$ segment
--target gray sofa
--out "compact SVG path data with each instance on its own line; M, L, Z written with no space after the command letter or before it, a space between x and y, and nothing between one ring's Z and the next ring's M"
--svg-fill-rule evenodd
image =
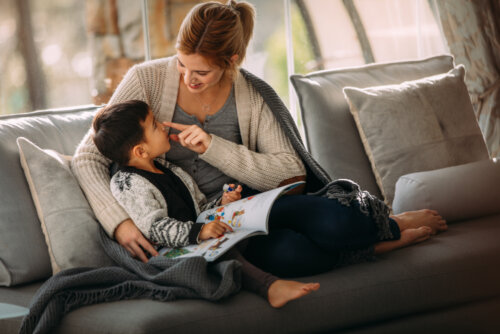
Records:
M189 333L193 332L220 333L420 333L500 333L500 207L490 203L485 210L468 211L467 219L454 218L447 232L438 235L425 242L378 257L376 261L356 264L312 277L303 277L304 281L318 281L321 285L320 290L277 310L270 307L260 297L244 291L217 303L200 300L181 300L163 303L149 300L133 300L98 304L73 310L63 318L54 333ZM88 128L97 106L45 111L27 114L0 117L0 230L3 242L0 249L0 333L14 333L18 331L23 314L37 290L51 274L49 255L28 186L20 166L16 138L22 136L42 147L71 155ZM323 72L308 76L298 76L291 78L300 98L309 149L331 176L356 179L365 189L380 194L362 147L353 121L349 119L342 95L342 86L371 85L412 79L446 71L452 64L451 57L439 57L422 62L390 64L339 71ZM490 191L476 190L480 196L486 196L500 187L500 183L494 184L481 173L470 172L475 184L489 186ZM450 196L445 205L453 207L458 192L440 189L439 198ZM461 180L451 172L444 173L440 179L455 183ZM342 132L342 142L335 141L337 130ZM371 81L358 77L356 73L372 76ZM335 128L342 119L349 124ZM315 92L314 87L327 90Z

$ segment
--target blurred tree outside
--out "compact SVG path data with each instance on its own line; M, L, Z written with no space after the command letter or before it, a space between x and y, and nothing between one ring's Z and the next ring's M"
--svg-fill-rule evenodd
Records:
M275 89L286 104L289 105L289 94L288 87L290 83L287 67L286 40L285 27L284 22L268 39L266 45L267 54L269 55L269 61L265 69L269 74L269 83ZM314 64L314 56L303 17L294 1L292 1L291 12L292 36L293 40L294 64L295 73L305 74L313 70L308 64Z
M8 0L0 2L0 97L0 114L27 112L42 108L56 108L92 103L105 104L129 67L144 60L144 46L140 0L48 0L44 1L28 0ZM257 20L253 39L250 44L244 67L268 81L284 100L288 104L288 76L287 72L283 1L248 0L256 6ZM151 52L153 59L175 54L174 43L180 23L186 14L199 0L148 0ZM306 64L313 57L300 12L294 4L292 18L295 58L295 71L299 73L307 72Z
M91 59L87 47L87 37L85 29L85 2L78 0L47 0L43 1L27 0L5 0L0 2L0 74L0 114L27 112L38 109L78 105L91 103L89 85L89 79L91 75Z

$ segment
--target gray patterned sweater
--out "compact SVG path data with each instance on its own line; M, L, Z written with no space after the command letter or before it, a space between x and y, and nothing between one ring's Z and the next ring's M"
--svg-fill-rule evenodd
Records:
M120 170L112 177L110 186L112 194L129 215L146 238L155 243L161 246L172 247L180 247L188 245L190 240L190 233L195 223L192 221L180 221L169 216L168 204L159 189L146 178L136 173ZM207 202L206 197L199 189L192 177L179 167L163 159L155 160L170 170L179 178L189 191L193 201L196 215L205 210L216 206L220 204L220 198Z

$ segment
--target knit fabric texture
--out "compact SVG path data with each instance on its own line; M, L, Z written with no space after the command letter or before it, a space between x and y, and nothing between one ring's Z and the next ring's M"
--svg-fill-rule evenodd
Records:
M180 221L170 216L168 209L168 204L159 189L146 178L136 173L120 170L111 178L111 190L113 195L123 207L146 238L155 243L161 246L172 247L182 247L188 245L190 232L194 223L193 221ZM208 203L205 197L198 188L191 176L178 167L162 159L157 159L158 162L173 172L182 182L188 190L192 198L197 216L202 211L212 208L220 204L220 198L214 200Z
M103 268L76 268L64 270L47 280L38 290L31 303L29 312L23 320L20 330L21 334L35 333L39 334L52 332L64 315L79 307L105 302L143 298L161 301L170 301L178 299L205 299L211 301L216 301L229 296L239 291L241 286L241 265L235 260L212 263L208 264L203 257L196 257L180 259L170 259L160 256L151 258L147 264L132 258L125 249L109 238L101 228L100 238L103 249L117 265Z

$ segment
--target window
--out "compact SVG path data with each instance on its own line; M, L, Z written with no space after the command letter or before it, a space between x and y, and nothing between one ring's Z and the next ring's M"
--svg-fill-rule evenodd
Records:
M85 2L78 0L70 0L60 1L52 0L44 1L13 0L0 2L0 63L2 76L0 78L0 114L25 112L37 109L85 104L92 103L89 86L92 61L87 46L87 37L85 25Z
M82 0L8 0L0 3L0 114L24 112L33 110L93 103L97 104L106 103L128 68L144 60L144 45L141 1ZM289 75L293 73L306 73L317 70L358 65L373 61L381 62L425 57L446 52L433 12L432 0L248 0L256 6L257 19L252 40L243 66L272 85L285 102L289 104ZM153 59L175 54L175 39L182 19L199 0L146 0L148 11L147 22L149 30L151 55ZM287 69L287 58L293 53L293 70ZM287 51L287 36L291 36L293 49ZM287 25L292 29L287 33Z

